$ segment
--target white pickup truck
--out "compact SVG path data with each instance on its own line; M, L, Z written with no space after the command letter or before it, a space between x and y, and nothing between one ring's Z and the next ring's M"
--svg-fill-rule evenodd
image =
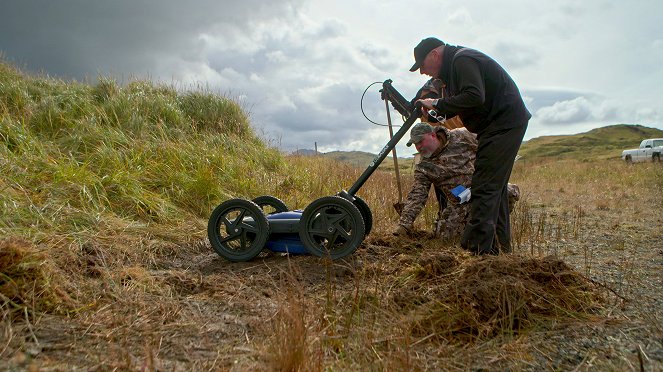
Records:
M646 139L642 141L638 149L624 150L622 153L621 158L628 163L650 161L659 162L661 158L661 154L663 153L663 138L656 138L652 139Z

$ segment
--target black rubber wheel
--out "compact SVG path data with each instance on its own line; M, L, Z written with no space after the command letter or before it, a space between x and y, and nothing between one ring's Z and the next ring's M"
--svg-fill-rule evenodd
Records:
M305 208L299 223L299 235L302 242L309 252L320 257L329 257L333 259L341 258L353 253L361 244L365 235L365 228L362 215L358 208L351 202L339 196L328 196L317 199Z
M373 221L372 217L372 213L369 207L365 201L355 194L353 204L357 207L361 214L363 219L365 230L365 236L368 236L372 229Z
M632 164L633 163L632 158L630 155L627 155L625 158L625 162L628 164Z
M653 154L652 159L652 161L656 163L656 162L660 162L660 154L656 153L658 154Z
M275 213L286 212L289 210L287 206L284 202L277 198L269 195L259 196L252 200L256 204L267 214L271 214Z
M237 262L251 260L261 252L270 234L269 224L263 211L257 204L249 200L237 199L231 199L217 206L212 213L208 222L208 237L212 246L216 253L230 261Z

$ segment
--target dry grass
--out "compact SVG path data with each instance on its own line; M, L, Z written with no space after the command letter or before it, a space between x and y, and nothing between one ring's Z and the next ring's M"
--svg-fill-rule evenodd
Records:
M512 215L515 254L501 257L475 257L427 236L437 213L433 198L416 223L417 235L399 240L388 234L397 217L391 205L398 199L394 174L377 171L359 192L372 210L375 229L353 256L334 262L309 256L286 256L266 252L251 262L232 264L215 255L206 241L206 218L215 204L229 197L278 196L292 209L303 208L313 200L349 188L363 170L321 158L285 157L255 141L237 141L237 133L248 130L237 107L207 94L180 96L174 90L138 82L122 89L109 80L91 88L57 82L28 81L0 63L4 92L0 99L0 233L0 368L20 370L340 370L593 369L611 370L663 368L660 259L662 217L652 213L663 201L660 163L628 167L617 161L538 160L517 162L511 181L519 185L523 196ZM411 175L404 175L404 190L412 183ZM234 120L222 121L226 109Z
M638 263L630 258L634 249L625 237L611 246L621 268L621 280L606 282L594 278L600 264L594 220L621 210L605 195L582 196L583 184L553 184L546 180L564 169L587 173L592 167L582 164L548 164L537 180L527 179L540 170L519 167L514 175L526 195L514 213L514 234L519 242L514 255L478 258L430 238L423 230L413 239L399 240L386 233L396 217L390 206L394 194L383 186L392 175L379 173L362 191L377 221L374 233L348 261L332 262L305 256L264 255L252 262L231 264L213 254L208 246L194 238L176 245L177 238L145 227L133 228L142 233L122 235L133 227L116 228L112 221L85 245L39 251L27 241L12 239L3 242L3 272L15 282L32 283L1 292L15 303L4 301L3 356L11 366L58 368L73 365L95 369L207 369L274 370L376 369L380 370L463 369L466 364L481 368L528 368L533 365L567 367L574 364L555 360L553 351L538 353L547 347L540 335L562 332L568 324L604 324L632 293L636 293ZM650 193L635 191L649 186L647 173L660 170L651 165L643 169L623 168L634 173L618 180L632 180L621 186L614 182L605 187L606 193L633 201L631 213L652 200ZM72 284L63 291L48 278L64 274ZM338 167L345 180L356 177L356 169ZM309 186L321 193L328 191L323 182ZM59 305L55 308L36 304L35 299ZM592 200L609 201L607 210ZM315 160L293 159L311 165ZM636 228L637 223L628 222L625 228ZM613 165L606 163L606 169L595 174L603 174ZM61 317L62 310L71 312L69 317ZM16 261L25 263L19 271ZM582 197L582 205L574 204Z
M538 259L509 256L466 262L464 268L449 267L444 269L451 272L458 270L456 277L448 276L443 285L427 285L436 294L414 309L415 334L421 337L428 335L445 338L455 344L484 341L489 338L506 334L512 335L542 323L547 319L583 318L597 310L602 301L595 287L561 260L550 257ZM417 280L416 286L398 295L402 298L412 298L428 283ZM440 274L433 274L432 280L436 281ZM448 259L441 262L453 262Z
M63 313L76 306L76 302L71 298L63 287L64 278L55 267L53 261L49 259L47 254L25 240L14 238L0 240L0 297L4 310L8 312L27 309L34 311L54 313ZM18 316L22 316L22 311L18 311Z

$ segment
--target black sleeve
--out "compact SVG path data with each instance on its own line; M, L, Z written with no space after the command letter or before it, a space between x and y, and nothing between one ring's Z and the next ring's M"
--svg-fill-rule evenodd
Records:
M439 111L447 117L451 117L456 115L461 111L481 106L485 100L485 89L484 82L478 62L471 58L463 57L458 56L454 64L454 76L452 77L456 82L456 86L458 86L458 94L440 99L436 107Z

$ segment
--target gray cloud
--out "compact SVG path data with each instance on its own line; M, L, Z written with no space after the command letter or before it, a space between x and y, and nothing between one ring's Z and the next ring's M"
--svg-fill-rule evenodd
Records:
M427 78L407 71L412 62L412 47L422 38L433 34L448 42L480 49L495 57L516 80L534 116L527 134L543 135L576 128L638 121L663 128L659 97L663 95L659 62L663 55L663 25L656 16L662 8L657 0L642 0L638 6L601 0L590 0L580 3L568 0L537 4L535 11L518 1L506 0L497 7L483 0L464 4L433 22L412 27L412 21L422 13L404 2L382 1L379 7L370 2L338 1L331 4L301 0L266 2L259 0L230 1L196 0L190 2L146 0L140 1L118 0L95 2L81 0L39 1L5 0L0 17L0 51L6 59L30 71L43 71L63 78L94 79L98 74L111 75L123 81L133 77L172 82L182 89L200 86L235 97L249 110L254 127L287 150L310 145L315 141L331 150L336 148L378 151L388 139L386 128L372 126L362 115L358 103L367 84L390 78L405 97L410 98ZM385 123L384 105L375 86L367 94L364 105L369 118ZM392 111L394 122L400 124L400 116Z
M526 103L535 120L542 125L553 126L604 121L619 120L623 118L623 114L630 110L625 110L617 111L616 104L606 97L592 92L580 92L563 90L547 89L533 90L524 92Z
M560 102L572 101L573 100L582 97L593 97L596 95L589 92L585 92L562 89L547 89L543 88L535 89L521 89L521 93L526 101L526 104L530 112L534 113L542 109L550 107Z
M365 57L365 61L373 65L376 69L386 71L394 71L398 70L400 66L396 64L392 54L391 54L387 48L379 47L371 44L369 45L365 45L360 47L360 51Z
M300 1L265 2L258 0L248 0L237 2L205 0L189 2L148 0L143 1L118 0L103 2L94 2L82 0L44 1L27 0L4 2L0 20L0 46L9 59L33 71L44 70L55 75L77 79L94 78L99 73L112 73L120 75L145 75L164 72L176 67L177 62L172 63L162 71L155 71L163 59L188 60L200 60L202 51L198 39L199 35L218 24L224 24L239 33L250 28L252 18L266 19L292 16L293 10Z
M536 111L535 115L544 122L551 123L575 123L584 122L593 117L591 104L585 97L578 97L571 100L557 102L551 106L544 107Z
M295 96L293 102L297 109L290 109L286 108L272 113L265 121L265 126L271 129L264 128L268 132L272 131L276 133L288 133L286 143L301 147L305 142L309 142L313 139L320 143L324 143L328 146L341 146L345 143L360 137L360 133L368 128L369 124L362 116L359 109L361 92L347 85L337 85L329 87L324 87L314 96ZM376 114L375 104L368 104L370 112Z
M535 66L541 57L533 48L529 48L525 45L513 43L498 42L494 47L496 54L501 56L500 63L509 68L518 68L531 67Z

